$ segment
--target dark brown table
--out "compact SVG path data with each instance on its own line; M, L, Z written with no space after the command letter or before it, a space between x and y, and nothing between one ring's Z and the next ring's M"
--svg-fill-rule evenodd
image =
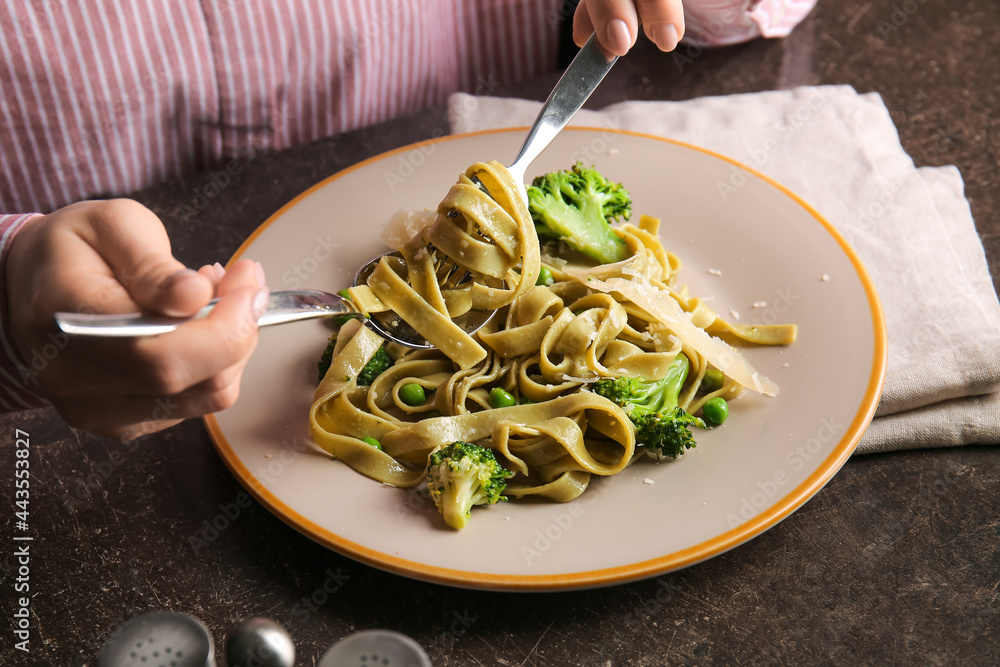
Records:
M254 502L241 503L244 491L217 456L200 420L126 444L70 429L50 410L3 416L4 577L2 615L11 620L14 607L14 441L17 428L31 435L31 650L24 665L88 665L113 627L140 612L163 608L186 612L204 619L220 648L228 629L241 619L262 614L283 623L295 637L299 665L312 665L327 647L349 633L378 626L402 631L423 644L436 665L871 664L1000 665L1000 450L985 445L854 457L822 491L791 517L756 539L710 561L654 579L598 590L536 594L478 592L422 583L363 566L313 543ZM681 46L678 56L660 54L644 43L619 63L588 105L595 108L624 99L674 99L840 82L883 94L906 148L918 165L959 165L996 285L1000 278L1000 6L991 0L824 0L790 38L707 51ZM132 194L163 217L180 259L193 266L228 258L253 229L294 195L330 174L382 151L445 132L444 109L434 109L276 154L252 156L203 213L185 216L185 208L210 180L200 173ZM205 523L234 505L239 510L228 528L196 549L189 538L206 535ZM494 90L496 94L544 99L554 77ZM2 631L0 665L19 664L26 656L14 650L11 630Z

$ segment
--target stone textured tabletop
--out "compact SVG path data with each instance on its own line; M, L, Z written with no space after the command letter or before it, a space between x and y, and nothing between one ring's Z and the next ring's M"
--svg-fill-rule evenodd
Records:
M986 446L901 452L852 458L824 489L792 516L745 545L703 563L647 581L588 591L530 594L469 591L414 581L358 564L311 542L252 500L217 456L201 422L191 420L163 433L124 444L67 428L51 410L2 416L6 551L3 560L2 615L13 620L17 562L14 556L14 441L17 428L31 437L31 651L24 665L91 665L104 639L118 624L146 610L171 609L196 615L209 625L218 647L236 622L254 616L272 617L289 629L298 646L298 665L314 665L325 648L351 632L373 628L394 628L424 645L435 665L881 664L1000 665L1000 522L1000 450ZM674 55L660 54L644 43L619 63L588 105L595 108L626 99L678 99L817 84L846 84L882 95L898 127L903 145L919 165L958 165L997 286L1000 282L1000 6L991 0L823 0L789 38L705 51L684 46ZM439 135L447 129L443 108L274 154L257 153L193 216L188 208L211 181L211 174L196 174L132 194L164 219L179 257L192 266L227 259L261 222L304 188L358 161L395 147ZM555 77L493 90L498 94L544 99ZM0 643L0 665L21 664L8 629Z

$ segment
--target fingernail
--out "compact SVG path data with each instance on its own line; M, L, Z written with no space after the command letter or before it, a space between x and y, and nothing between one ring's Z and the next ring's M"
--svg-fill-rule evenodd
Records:
M621 19L614 19L608 24L607 31L608 44L605 46L613 53L620 56L626 54L631 45L631 35L627 24Z
M266 310L269 298L269 290L265 287L258 292L254 298L252 305L252 314L255 321L259 320Z
M266 279L263 267L260 262L255 262L256 275L259 286L264 287L266 286Z
M213 269L217 278L220 279L225 275L226 271L222 264L217 262L212 265L212 269Z
M676 48L679 41L677 27L673 24L654 24L650 29L653 40L662 51L671 51Z

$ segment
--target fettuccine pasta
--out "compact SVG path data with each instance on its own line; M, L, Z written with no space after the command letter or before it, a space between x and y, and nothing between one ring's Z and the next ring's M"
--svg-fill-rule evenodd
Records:
M681 260L664 248L658 236L659 220L647 216L615 230L629 248L625 261L595 266L570 253L540 248L532 221L516 184L502 165L494 162L472 165L441 202L433 222L402 247L403 261L384 259L366 285L349 289L351 298L365 313L395 311L437 348L418 351L389 345L394 363L367 386L358 386L357 375L385 341L353 319L340 329L331 365L316 390L310 414L311 435L323 450L368 477L398 487L413 487L424 481L430 454L453 441L475 442L494 451L514 475L505 493L515 498L533 495L562 503L583 494L593 476L617 475L641 453L634 425L624 407L590 390L599 379L625 376L661 380L680 353L690 360L690 373L677 404L693 415L711 398L735 399L745 390L776 396L779 386L753 368L732 344L786 345L795 339L795 325L746 326L727 322L678 282ZM471 337L453 323L453 318L472 309L496 310L499 314L483 329ZM471 274L470 282L441 284L442 257ZM724 383L709 393L698 389L708 369L723 371ZM427 399L416 406L400 397L402 387L419 384ZM494 408L489 393L499 387L517 400L515 405ZM537 285L539 273L552 276L547 284Z

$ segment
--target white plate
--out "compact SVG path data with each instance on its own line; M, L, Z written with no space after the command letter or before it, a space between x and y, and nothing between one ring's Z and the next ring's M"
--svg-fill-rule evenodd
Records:
M737 163L694 147L647 136L590 129L565 130L534 164L528 177L585 160L631 190L635 212L662 217L664 244L684 260L681 276L696 295L713 296L712 307L725 316L737 310L741 322L793 322L799 324L799 339L792 347L747 349L746 354L756 368L781 384L781 395L772 399L749 395L733 403L725 426L697 434L698 446L676 462L636 464L617 477L597 480L582 497L569 504L511 502L474 510L469 526L460 532L446 528L431 504L415 493L378 484L325 455L308 437L308 411L316 380L316 362L331 331L328 323L315 321L262 329L259 347L244 373L241 398L233 408L206 419L208 430L225 463L258 500L291 526L331 549L372 566L427 581L482 589L549 590L604 586L661 574L715 556L765 531L802 505L834 475L856 446L876 407L884 374L886 351L885 327L876 293L861 263L840 235L809 206L783 187L743 167L746 183L722 196L718 184L730 183ZM308 287L334 291L347 285L362 262L383 250L378 238L384 221L401 208L433 208L472 162L513 156L525 133L522 129L450 137L403 148L369 159L310 188L269 218L234 255L261 260L272 289Z

